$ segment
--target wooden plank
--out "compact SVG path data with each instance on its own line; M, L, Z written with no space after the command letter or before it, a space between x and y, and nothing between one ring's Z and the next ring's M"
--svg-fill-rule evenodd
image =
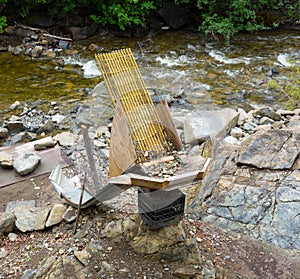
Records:
M110 178L109 177L108 183L120 185L132 185L131 181L130 174L124 174L122 175L117 176Z
M156 190L164 188L168 185L169 181L168 183L167 179L154 177L150 177L141 175L133 174L129 174L131 179L131 182L133 186L145 187L147 188Z
M165 130L169 140L170 140L176 149L177 150L181 150L183 147L182 143L179 137L174 123L172 118L171 113L166 100L162 100L156 107L156 110L161 124L164 130Z
M201 168L198 170L187 172L168 178L168 182L169 182L165 190L169 190L180 187L193 184L195 183L199 183L203 178L207 170L210 163L210 158L209 158L204 161L204 162Z
M136 153L125 116L122 108L120 103L118 101L117 104L115 114L113 121L110 142L110 148L109 171L109 176L112 177L120 175L124 173L137 159Z

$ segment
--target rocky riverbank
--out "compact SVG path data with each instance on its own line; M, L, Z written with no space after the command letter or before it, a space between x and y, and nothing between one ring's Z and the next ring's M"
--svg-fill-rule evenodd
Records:
M299 110L289 111L284 110L274 111L266 106L247 112L241 109L237 111L230 109L192 112L184 117L174 117L176 128L185 145L185 157L189 158L196 154L212 158L211 166L203 181L201 188L189 193L185 219L177 225L168 226L153 232L138 216L136 194L133 190L105 205L96 205L85 210L82 214L77 232L73 237L75 210L70 216L63 201L38 208L33 204L19 205L13 210L7 199L6 213L1 213L1 230L4 234L1 243L1 257L3 261L0 275L4 278L64 278L73 274L74 278L260 278L300 278L298 229L299 203ZM59 146L73 164L71 174L82 172L87 166L86 154L79 127L74 129L74 118L79 118L80 109L71 114L63 114L57 103L51 103L48 113L36 104L32 108L16 102L10 109L10 113L2 124L1 135L3 145L13 145L26 141L50 136L52 142ZM111 125L98 127L89 125L89 135L93 143L93 150L100 177L106 177ZM55 211L58 218L50 224ZM38 224L41 215L46 217ZM46 183L35 185L42 188Z

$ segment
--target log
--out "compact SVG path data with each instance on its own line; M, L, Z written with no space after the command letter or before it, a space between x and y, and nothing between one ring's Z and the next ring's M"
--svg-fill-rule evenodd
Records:
M41 28L36 28L28 26L21 24L16 24L15 27L25 29L39 33L43 35L44 36L60 40L68 41L72 41L72 39L71 38L63 37L58 36L50 34L44 30L40 29Z

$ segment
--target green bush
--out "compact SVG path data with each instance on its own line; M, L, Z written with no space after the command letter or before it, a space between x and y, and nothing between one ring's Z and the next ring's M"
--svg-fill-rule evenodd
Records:
M109 1L104 1L107 3L96 6L97 13L90 16L96 23L100 23L105 26L106 25L113 25L118 26L121 30L125 30L128 27L133 25L138 26L136 25L145 26L146 24L146 18L151 10L157 9L152 1L127 0L128 1L117 0L113 0Z
M5 16L1 16L3 17L0 17L0 33L4 32L3 31L3 28L7 25L6 21L6 17Z
M189 11L191 18L196 18L200 25L199 29L207 34L214 36L220 35L224 37L228 44L231 38L237 33L241 31L253 32L270 28L275 28L287 20L295 21L300 19L300 0L214 0L173 0L174 3L180 5ZM5 3L17 13L23 17L29 17L33 11L47 11L47 13L58 17L66 15L73 12L83 14L88 16L96 22L104 25L116 26L122 30L134 26L146 26L148 17L151 11L157 11L171 0L59 0L0 0L0 3ZM5 22L3 18L1 18L0 26L4 26Z

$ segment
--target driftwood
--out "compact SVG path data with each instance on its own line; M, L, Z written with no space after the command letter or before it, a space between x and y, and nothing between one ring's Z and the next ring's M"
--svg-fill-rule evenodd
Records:
M43 36L55 39L67 41L72 41L72 39L71 38L63 37L58 36L50 34L44 30L40 29L41 28L36 28L28 26L21 24L16 24L15 27L24 29L36 32L37 33L42 34Z

